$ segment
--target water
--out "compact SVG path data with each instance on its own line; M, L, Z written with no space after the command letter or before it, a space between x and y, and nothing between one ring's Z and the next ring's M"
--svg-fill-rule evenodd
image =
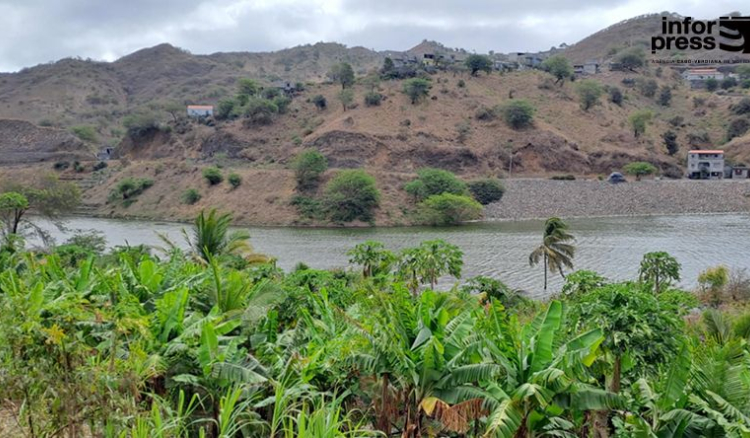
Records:
M440 238L459 246L464 252L464 277L485 275L500 279L512 287L526 290L531 296L542 297L543 274L541 266L529 267L528 255L541 241L542 221L516 221L477 224L448 228L303 229L297 228L247 228L251 235L251 242L256 251L276 257L281 268L290 269L298 262L320 269L348 266L346 252L356 244L368 240L382 241L389 249L396 250L417 245L424 240ZM722 264L732 268L750 268L750 216L738 214L722 215L666 216L570 219L570 230L577 238L575 268L594 270L614 280L635 279L642 254L652 251L666 251L676 257L683 267L681 287L695 288L697 275L707 267ZM61 232L48 227L57 241L61 242L75 230L95 230L103 233L109 245L140 244L165 246L155 233L163 233L176 243L185 246L185 240L181 232L187 225L169 223L86 218L73 218L67 222L68 232ZM558 275L550 274L550 293L560 289L562 282ZM444 278L440 286L449 287L454 281Z

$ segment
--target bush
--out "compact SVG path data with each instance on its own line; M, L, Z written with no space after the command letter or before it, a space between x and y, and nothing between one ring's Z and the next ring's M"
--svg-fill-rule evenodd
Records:
M480 108L476 110L475 114L475 118L479 120L486 121L490 121L495 119L497 115L494 109L485 106L481 106Z
M649 79L647 80L643 79L638 81L638 86L641 94L647 97L654 97L658 89L658 83L653 79Z
M289 105L291 104L292 100L291 98L286 96L281 95L274 98L272 102L276 106L278 114L286 114L288 110Z
M750 98L746 97L739 101L736 105L732 106L732 112L737 115L744 115L750 113Z
M532 125L535 109L528 101L521 99L517 99L502 105L500 108L505 123L510 127L514 129L521 129Z
M299 195L294 195L290 204L295 207L299 215L305 218L320 220L325 219L325 213L321 202L313 198Z
M468 188L472 195L480 204L485 205L500 200L504 193L505 189L501 182L496 178L489 178L485 179L468 182Z
M61 171L66 169L69 168L70 164L68 161L59 161L53 164L53 166L54 170Z
M219 168L213 167L208 167L203 169L202 174L204 178L208 181L211 186L219 184L223 181L223 176Z
M186 190L182 195L182 202L188 205L192 205L198 202L202 197L200 193L195 189L190 188Z
M492 60L488 56L475 54L472 54L467 57L465 61L465 66L469 69L472 76L476 76L478 72L482 71L488 74L492 73L493 64Z
M449 193L457 195L467 195L467 185L456 177L453 173L445 170L432 168L424 168L417 171L418 177L404 186L405 191L412 196L419 202L431 196L445 193Z
M279 112L278 106L271 101L260 98L254 97L249 99L244 108L245 116L253 123L263 125L267 125L273 123L273 115Z
M158 115L152 111L142 110L132 114L131 114L123 118L123 125L127 130L129 136L134 137L140 136L154 130L159 130L161 126Z
M325 191L324 200L325 209L333 222L350 222L357 219L368 222L373 221L373 210L379 206L380 194L376 187L375 178L361 170L344 170L337 174L328 184Z
M660 90L659 98L658 99L658 103L662 106L670 106L671 101L672 97L671 89L667 86L663 86Z
M73 168L75 172L80 173L84 171L85 169L85 167L78 161L74 161L73 166Z
M419 223L437 226L453 225L471 220L475 220L481 218L483 209L480 203L473 199L467 196L457 195L450 193L442 193L444 194L434 195L429 197L419 204L417 212L417 220Z
M639 47L632 47L632 48L622 51L615 57L615 62L619 64L623 69L632 70L636 68L641 67L645 64L646 56L645 51Z
M97 137L96 132L93 127L89 126L76 126L71 128L71 132L75 135L81 140L87 142L97 142Z
M328 168L328 161L326 157L318 151L313 149L309 149L302 152L295 157L291 164L291 169L295 171L295 175L299 189L305 190L315 188L321 176Z
M575 176L571 174L568 174L564 175L555 175L549 178L552 180L556 180L567 181L577 180Z
M127 200L134 198L149 188L154 184L153 180L145 178L127 178L120 181L115 188L109 195L109 200L114 200L118 199Z
M232 188L235 189L241 185L242 181L242 180L241 176L236 173L230 173L228 177L228 181Z
M102 161L100 161L93 166L93 171L98 171L104 169L108 167L108 165L106 162Z
M731 89L732 88L738 85L738 84L737 80L733 77L729 76L731 77L727 77L721 81L721 88L725 90Z
M325 97L319 94L313 97L312 96L311 102L320 110L324 110L327 106L327 101Z
M718 80L714 78L710 78L705 81L705 86L708 91L712 92L716 90L718 88L719 84Z
M464 80L463 79L459 79L461 80L458 80L457 85L458 88L465 88L466 84Z
M608 91L609 93L609 101L617 105L621 105L623 100L623 95L621 91L618 87L610 87Z
M366 106L370 107L375 106L379 106L382 100L383 95L377 92L372 91L367 93L366 93L364 97L364 102Z
M669 155L672 156L676 154L679 150L679 146L677 142L677 136L674 132L670 130L665 132L662 136Z
M228 99L223 99L218 102L215 115L216 118L222 120L236 117L235 107L238 104L236 100L232 98L226 98Z
M578 93L580 102L581 109L587 111L599 102L599 99L603 93L603 88L597 81L590 79L586 79L576 83L576 92Z
M747 119L739 118L732 121L729 125L727 129L727 141L729 141L736 137L742 136L747 132L750 127L750 123Z
M641 109L631 114L629 118L629 122L634 132L634 136L638 137L645 132L648 124L653 116L652 112L647 109Z
M668 121L668 123L674 127L681 127L684 123L684 118L681 116L675 116Z

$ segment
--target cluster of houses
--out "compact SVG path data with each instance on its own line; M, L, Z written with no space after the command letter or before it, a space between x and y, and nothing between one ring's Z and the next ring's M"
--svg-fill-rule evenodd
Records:
M688 152L687 167L687 177L690 179L723 179L727 178L736 179L746 179L750 178L750 170L747 166L741 165L730 165L726 164L723 150L692 150Z
M721 81L727 78L732 77L736 79L739 78L737 74L727 71L722 71L722 67L709 67L706 66L702 67L691 68L684 70L681 74L682 78L693 88L705 88L706 82L711 79L718 81Z

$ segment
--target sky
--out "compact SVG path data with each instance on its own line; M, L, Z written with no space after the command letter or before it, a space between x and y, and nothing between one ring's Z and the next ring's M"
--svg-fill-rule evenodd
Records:
M11 71L68 57L78 57L110 61L140 49L166 42L197 54L233 51L269 51L324 41L381 50L406 50L425 39L438 41L449 47L460 47L477 53L545 50L563 43L571 44L609 25L638 15L668 11L699 18L714 18L723 14L748 8L746 0L672 0L659 2L650 0L324 0L0 0L0 71Z

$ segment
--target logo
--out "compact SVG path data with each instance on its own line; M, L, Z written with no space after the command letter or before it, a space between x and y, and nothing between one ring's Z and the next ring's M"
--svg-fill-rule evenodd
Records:
M652 53L662 50L713 50L717 49L732 52L750 53L750 17L731 16L733 17L722 17L718 20L698 20L694 21L691 17L675 20L668 17L662 17L661 35L651 37L651 49ZM718 34L722 39L717 38Z

